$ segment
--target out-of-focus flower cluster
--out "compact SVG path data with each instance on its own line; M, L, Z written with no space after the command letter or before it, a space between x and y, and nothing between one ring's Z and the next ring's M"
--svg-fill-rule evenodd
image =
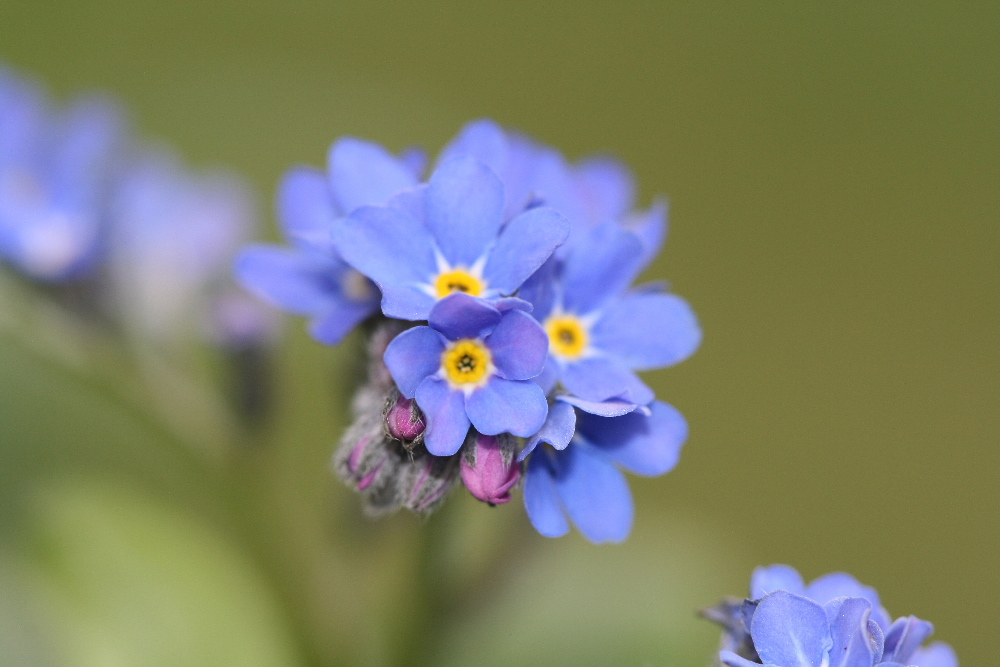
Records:
M257 302L243 295L231 281L229 268L235 251L252 237L255 224L254 206L248 187L229 171L191 171L168 149L147 144L134 136L121 109L109 99L95 95L80 95L63 106L52 101L43 86L0 64L0 259L25 277L54 291L68 292L92 311L140 340L163 345L192 335L239 347L271 336L273 320Z
M756 568L752 576L749 597L744 600L732 598L704 611L703 615L723 625L724 631L717 664L726 667L752 667L762 665L774 667L958 667L957 656L948 644L937 642L924 646L924 642L933 634L934 625L911 615L893 620L882 605L877 591L845 573L829 573L806 585L798 571L786 564Z
M702 334L689 304L659 284L632 285L658 252L666 234L666 204L659 200L646 210L635 210L633 178L624 165L606 157L570 163L557 151L485 120L469 123L441 152L431 169L423 153L413 149L397 156L375 144L345 137L332 144L326 171L302 167L289 171L280 187L278 212L288 246L254 246L242 251L235 268L241 284L275 306L311 318L310 333L321 342L335 345L360 323L369 322L371 361L369 377L354 401L354 420L334 461L339 472L364 497L367 509L376 514L404 507L420 513L433 509L459 479L476 498L493 505L509 502L511 489L523 481L525 505L533 526L546 537L566 534L571 520L592 542L621 541L629 534L634 516L631 495L622 470L655 477L674 468L687 435L687 423L676 409L659 400L635 372L677 364L697 350Z

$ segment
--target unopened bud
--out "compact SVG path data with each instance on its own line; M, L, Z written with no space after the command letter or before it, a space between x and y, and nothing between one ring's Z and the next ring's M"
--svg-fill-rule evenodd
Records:
M394 401L390 398L385 413L385 426L387 434L394 439L402 441L409 450L414 443L418 444L422 439L425 428L424 418L422 413L414 400L398 395Z
M491 505L505 504L510 501L510 491L520 479L521 473L520 465L515 461L515 446L512 438L505 434L498 436L487 436L473 431L465 445L460 466L462 479L466 487L474 497Z

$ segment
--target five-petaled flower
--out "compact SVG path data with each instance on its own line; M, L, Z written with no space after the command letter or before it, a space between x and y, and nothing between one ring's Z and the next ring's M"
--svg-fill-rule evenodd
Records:
M391 342L384 355L385 362L403 397L415 399L426 417L425 445L433 455L450 456L461 448L471 423L481 434L494 435L507 432L524 438L535 434L546 420L547 400L538 385L529 380L541 372L548 342L544 331L530 316L513 307L518 303L500 302L502 310L467 294L455 293L439 301L429 313L428 326L417 326L404 331Z

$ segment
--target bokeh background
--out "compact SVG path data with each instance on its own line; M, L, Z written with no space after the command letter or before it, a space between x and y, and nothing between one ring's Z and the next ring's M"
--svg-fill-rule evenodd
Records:
M460 491L428 522L402 515L372 524L328 469L362 342L356 336L337 349L322 348L291 321L277 359L276 413L263 432L223 456L187 448L81 373L4 337L0 345L0 665L374 665L404 663L415 644L438 665L706 665L719 633L693 612L727 594L743 594L754 565L791 562L808 577L843 569L878 588L890 612L930 618L966 666L998 664L1000 528L1000 453L998 449L998 27L997 3L451 2L267 2L231 0L4 1L0 6L0 58L47 81L60 96L95 87L121 97L144 132L172 143L197 164L226 164L251 177L266 214L266 235L276 236L269 205L279 176L293 163L322 165L329 142L344 133L377 140L396 150L416 143L435 151L467 120L487 115L577 156L614 152L635 169L644 202L661 192L672 200L667 250L646 276L666 280L695 306L706 332L703 347L690 361L647 376L654 390L688 416L692 433L678 468L662 479L632 479L638 514L633 536L624 546L590 546L577 533L553 542L531 533L519 501L492 511ZM446 591L427 591L416 583L425 564L438 569ZM445 550L427 554L426 534L448 532ZM490 555L514 539L518 547L500 563Z

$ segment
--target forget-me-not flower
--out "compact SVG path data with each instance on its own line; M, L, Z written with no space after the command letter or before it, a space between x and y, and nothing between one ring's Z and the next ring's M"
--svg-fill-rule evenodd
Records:
M0 66L0 256L33 279L55 282L73 279L86 274L96 265L102 254L106 231L104 209L114 158L122 147L122 125L119 111L106 100L94 97L80 97L65 109L56 110L50 107L43 90L35 84Z
M561 215L549 208L532 208L505 222L503 184L490 168L472 157L463 156L445 162L434 171L426 187L404 193L385 206L366 206L357 210L333 230L334 245L347 262L377 283L382 293L382 311L386 316L408 320L425 320L437 301L456 292L488 300L511 296L531 274L535 272L565 239L569 228Z
M337 344L358 324L378 310L380 293L373 283L343 260L332 244L332 235L342 218L361 206L385 203L395 195L417 186L423 161L419 153L412 152L396 157L377 144L344 137L333 144L329 154L329 168L327 172L305 167L290 170L283 179L278 192L278 213L284 234L293 246L256 245L243 251L236 263L236 272L242 284L253 293L279 308L311 318L311 335L322 343Z
M727 628L727 636L719 655L720 662L728 667L751 667L761 664L772 667L958 667L957 657L947 644L937 643L922 648L923 643L933 632L933 625L914 616L902 617L890 623L876 591L844 573L827 574L806 586L796 569L783 565L756 569L751 582L751 597L738 606L723 603L727 610L718 618Z
M502 311L483 300L457 292L438 301L429 314L428 325L413 327L399 334L386 349L384 360L401 394L407 398L414 398L426 417L425 445L430 453L439 456L452 456L462 446L471 425L484 435L507 433L523 437L537 433L548 413L546 400L538 385L529 380L542 370L547 344L545 333L528 314L513 308Z

